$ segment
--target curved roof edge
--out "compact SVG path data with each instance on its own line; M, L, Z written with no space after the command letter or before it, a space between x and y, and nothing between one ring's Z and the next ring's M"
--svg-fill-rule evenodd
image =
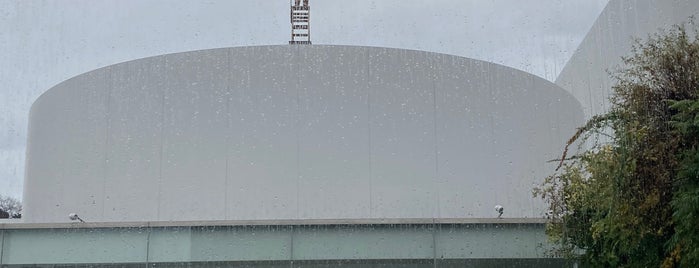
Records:
M483 64L488 65L526 75L533 77L541 81L555 86L561 89L562 92L570 97L577 102L580 111L583 109L581 102L570 92L557 84L542 77L522 70L496 63L483 60L466 57L443 53L411 49L387 47L369 46L343 45L319 45L266 45L246 46L228 47L212 48L196 50L177 52L151 56L115 63L82 73L73 76L52 86L37 97L32 104L30 111L33 110L34 104L53 89L77 77L119 65L142 60L181 54L194 53L208 51L232 49L261 48L286 48L317 47L327 47L350 48L381 49L416 52L462 59Z

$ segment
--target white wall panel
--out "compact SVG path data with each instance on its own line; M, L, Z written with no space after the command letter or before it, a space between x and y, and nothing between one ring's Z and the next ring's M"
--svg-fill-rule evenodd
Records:
M594 24L572 57L556 79L557 84L573 94L582 104L586 117L606 112L609 107L608 99L612 91L612 87L616 82L610 77L609 72L613 73L622 66L622 56L629 56L635 37L644 40L650 35L657 33L662 29L668 29L674 25L687 22L691 16L699 16L699 1L693 0L611 0Z
M57 85L37 100L33 107L30 122L25 218L27 222L65 222L68 213L77 212L89 221L248 220L271 219L496 217L492 207L502 203L508 217L540 217L544 205L530 197L531 187L553 168L546 161L558 156L562 146L583 118L580 105L570 94L543 79L499 65L448 55L402 49L314 45L310 46L271 46L228 48L179 53L131 61L90 72Z

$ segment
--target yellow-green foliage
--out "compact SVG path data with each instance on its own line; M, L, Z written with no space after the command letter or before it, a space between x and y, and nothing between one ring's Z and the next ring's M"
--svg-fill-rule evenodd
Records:
M615 76L618 82L611 100L612 106L608 113L594 117L577 132L567 144L559 169L534 190L534 194L543 198L549 205L549 223L546 230L552 240L560 245L558 255L582 260L586 265L605 267L641 267L676 266L699 267L699 152L697 148L699 139L699 41L686 33L684 26L679 26L635 45L631 56L624 59L625 68ZM579 141L584 151L567 159L568 147Z

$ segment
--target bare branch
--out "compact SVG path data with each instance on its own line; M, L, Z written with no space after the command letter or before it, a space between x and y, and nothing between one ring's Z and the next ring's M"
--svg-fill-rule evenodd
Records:
M594 117L587 121L585 125L577 129L576 133L567 141L562 155L560 159L558 159L559 163L555 171L557 171L561 168L563 164L566 159L567 155L570 146L574 143L585 133L594 129L598 129L602 126L601 124L612 119L616 117L616 115L610 112L605 114L592 116Z

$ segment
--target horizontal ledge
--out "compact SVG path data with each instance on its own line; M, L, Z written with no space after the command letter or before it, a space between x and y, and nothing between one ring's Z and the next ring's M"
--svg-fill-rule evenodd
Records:
M282 264L291 264L291 267L299 267L296 265L315 265L320 264L324 267L336 266L341 262L343 266L349 264L358 264L362 267L379 265L388 267L397 266L401 267L407 264L429 265L435 263L434 257L426 257L424 258L386 258L382 259L378 258L365 259L357 258L349 258L341 259L337 258L317 259L299 259L235 260L204 260L175 262L177 261L119 262L66 263L59 264L43 263L39 263L25 264L29 267L40 267L44 266L55 267L102 267L143 266L147 267L150 265L158 267L181 267L185 266L202 267L207 267L211 266L218 267L237 267L241 266L248 267L264 266L265 265L274 266ZM452 267L474 266L479 267L538 267L542 266L547 267L572 267L566 259L551 257L505 257L501 258L487 257L473 257L471 258L440 258L435 262L439 265L448 265ZM452 266L448 264L453 264L456 266Z
M502 224L545 224L548 220L541 218L390 218L388 219L305 219L259 220L228 220L206 221L155 221L133 222L88 222L82 223L78 222L66 223L0 223L0 229L42 229L65 228L136 228L159 227L195 227L218 226L314 226L337 225L428 225L435 224L444 225L457 224L461 225L466 224L487 224L491 225Z

